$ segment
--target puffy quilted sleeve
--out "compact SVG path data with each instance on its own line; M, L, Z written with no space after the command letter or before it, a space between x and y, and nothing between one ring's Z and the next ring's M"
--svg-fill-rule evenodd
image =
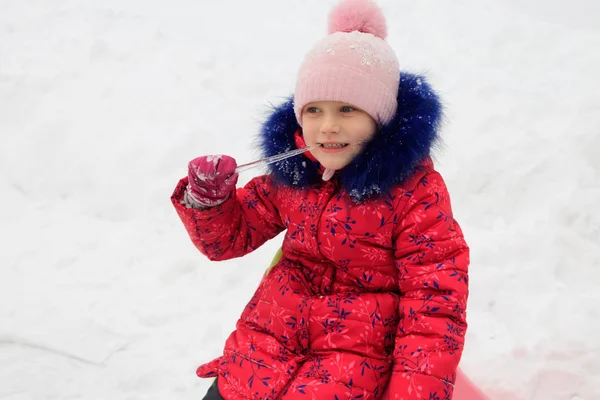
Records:
M217 261L240 257L251 252L281 232L285 228L274 204L275 190L268 175L252 179L245 187L237 189L236 194L220 205L203 210L187 207L183 201L186 187L188 182L187 178L182 179L178 184L172 196L171 200L193 243L200 252L212 260Z
M466 327L466 306L468 294L468 278L469 250L459 226L453 218L449 196L443 179L436 171L424 175L413 190L406 193L408 199L401 219L395 229L395 260L398 271L401 296L399 307L400 320L395 341L393 373L383 399L451 399L458 365L462 352Z

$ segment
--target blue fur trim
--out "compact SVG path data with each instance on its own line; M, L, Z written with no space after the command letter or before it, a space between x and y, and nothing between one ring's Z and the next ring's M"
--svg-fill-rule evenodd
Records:
M347 191L354 201L359 203L380 194L385 193L394 186L400 184L412 174L419 163L430 155L431 148L438 138L438 131L441 123L442 107L438 97L423 77L401 72L398 96L398 109L392 121L380 128L373 139L366 145L362 153L355 158L352 163L338 173L342 188ZM289 98L285 103L275 109L263 126L259 140L261 149L265 156L271 156L296 148L294 134L300 128L295 117L293 105L293 98ZM306 157L296 156L271 165L270 169L276 181L287 186L306 187L321 182L318 163L311 162Z

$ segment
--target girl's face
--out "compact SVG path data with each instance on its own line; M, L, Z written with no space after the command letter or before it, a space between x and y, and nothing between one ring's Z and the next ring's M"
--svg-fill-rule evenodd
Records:
M377 122L364 111L346 103L334 101L318 101L307 104L302 111L302 123L304 140L308 146L317 146L311 153L320 163L323 167L334 170L339 170L350 164L355 157L361 152L363 146L372 139L377 130Z

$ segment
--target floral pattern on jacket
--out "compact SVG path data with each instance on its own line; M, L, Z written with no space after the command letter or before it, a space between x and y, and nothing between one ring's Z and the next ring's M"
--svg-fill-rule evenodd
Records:
M446 185L427 156L402 183L367 201L357 202L343 187L340 179L299 187L279 184L271 174L255 178L222 205L205 210L189 209L182 203L187 180L180 181L172 197L172 201L195 246L211 260L219 261L243 256L285 230L282 257L263 280L242 313L235 330L227 339L222 357L199 367L197 372L200 377L219 377L219 389L224 399L451 399L456 370L461 356L466 326L465 314L468 289L469 251L460 228L454 220Z

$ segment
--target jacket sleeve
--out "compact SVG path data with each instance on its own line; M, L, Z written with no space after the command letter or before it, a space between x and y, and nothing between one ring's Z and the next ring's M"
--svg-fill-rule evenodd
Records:
M253 179L245 187L236 189L236 195L231 197L220 205L202 210L187 207L184 201L184 195L188 182L187 178L182 179L177 186L171 198L173 204L193 243L199 251L213 261L219 261L243 256L255 250L268 240L276 236L285 228L273 202L275 194L270 177L262 176Z
M400 319L395 341L393 374L383 397L387 399L452 399L457 368L461 357L466 329L466 306L468 294L468 278L469 250L460 228L453 217L448 193L442 177L436 172L431 172L423 176L411 192L406 193L408 199L403 216L395 229L395 261L399 275L400 297L399 310Z

